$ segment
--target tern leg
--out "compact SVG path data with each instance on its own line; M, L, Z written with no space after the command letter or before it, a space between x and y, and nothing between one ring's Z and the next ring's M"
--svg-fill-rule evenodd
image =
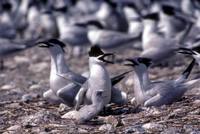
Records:
M144 105L145 107L152 106L161 106L161 105L166 103L161 101L162 96L159 94L158 94L154 96L153 97L146 101L145 101Z
M71 107L74 106L75 98L80 88L80 86L78 85L76 85L72 83L69 84L62 88L58 90L56 94L57 94L58 97L63 98L61 99L65 102L63 103Z
M62 103L62 101L58 96L57 98L56 94L50 89L48 90L47 91L43 93L43 97L49 102L54 104L58 104Z
M124 92L116 88L112 88L111 93L111 103L116 103L114 104L122 105L127 103L127 94Z

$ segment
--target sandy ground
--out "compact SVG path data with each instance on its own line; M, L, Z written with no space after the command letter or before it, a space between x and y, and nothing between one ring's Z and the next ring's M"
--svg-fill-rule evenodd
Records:
M78 124L73 120L61 119L61 116L72 109L63 105L52 105L46 102L42 97L42 93L49 88L50 57L47 50L36 47L8 58L5 61L5 69L0 72L0 132L5 134L12 133L18 134L25 133L40 133L44 134L49 133L55 134L62 133L135 133L167 133L171 134L176 133L194 133L192 134L200 133L200 91L198 88L200 84L186 93L179 101L168 106L164 106L157 108L140 108L135 107L129 103L129 104L120 107L113 105L107 108L106 113L103 113L95 119L85 124ZM157 67L150 69L152 79L169 79L176 78L184 69L189 63L191 59L189 58L184 59L181 55L179 61L181 65L171 68L166 67L164 68ZM66 60L72 69L80 73L88 70L87 55L77 58L73 58ZM133 86L129 77L134 74L131 74L119 84L117 86L128 93L130 100L133 95ZM129 69L127 68L115 65L109 65L108 70L112 76ZM119 56L124 57L132 57L139 54L131 49L122 49ZM190 78L198 77L199 68L196 65Z

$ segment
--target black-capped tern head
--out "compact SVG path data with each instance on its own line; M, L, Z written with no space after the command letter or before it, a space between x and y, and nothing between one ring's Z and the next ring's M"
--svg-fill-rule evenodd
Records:
M64 49L64 48L66 45L62 42L57 39L48 39L50 40L38 42L37 44L39 44L39 47L45 48L49 48L51 51L62 50L64 52L65 52Z
M62 13L66 13L68 10L67 6L63 6L61 7L52 7L55 12Z
M88 51L89 57L90 62L95 63L108 63L112 64L115 62L111 61L110 61L106 59L105 58L109 56L114 56L114 54L112 53L104 53L100 48L98 45L93 45L95 46L92 46L89 52Z
M28 4L28 8L32 7L33 6L39 7L39 2L36 0L31 0Z
M111 0L104 0L107 4L108 2L108 6L109 5L114 9L118 8L117 7L117 3Z
M148 21L146 20L153 21L159 21L159 14L155 12L156 13L152 13L142 16L143 20L144 21Z
M172 6L164 5L162 7L163 14L164 13L167 15L171 16L175 15L175 10Z
M163 5L162 8L162 12L166 15L170 17L175 17L180 20L189 22L194 23L195 22L194 18L188 15L184 14L181 10L176 8L172 6L167 5Z
M129 59L131 58L124 60L129 63L124 63L125 66L131 66L135 68L142 67L142 66L146 68L147 68L152 64L152 60L148 58L140 57L136 57L138 58Z
M7 2L6 2L2 4L2 7L3 11L10 12L12 10L12 6L11 3Z
M142 16L142 21L144 26L157 26L157 24L159 20L159 14L157 13L152 13Z

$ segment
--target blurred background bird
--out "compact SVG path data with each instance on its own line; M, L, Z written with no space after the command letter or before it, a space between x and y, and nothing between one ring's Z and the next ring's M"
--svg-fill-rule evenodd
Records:
M88 79L90 74L84 75L80 75L89 70L88 61L88 53L89 48L99 45L102 50L106 53L114 53L115 57L111 60L121 64L127 58L133 58L138 57L151 59L153 65L148 68L150 77L167 82L166 87L169 82L163 79L167 78L176 80L175 78L179 73L180 69L191 57L195 59L197 63L200 63L199 57L200 37L200 0L103 0L0 0L0 79L0 88L11 83L19 83L20 91L33 92L29 90L32 85L43 85L40 87L32 87L35 92L43 94L43 99L51 99L54 101L62 102L69 100L68 93L73 95L73 100L78 90L71 92L66 92L69 88L73 90L73 86L80 87L77 83L64 79L77 73L78 77L74 77ZM129 93L129 88L137 87L133 77L127 77L118 84L115 91L111 89L111 102L115 102L119 100L119 96L130 99L130 93L137 95L136 91ZM58 70L52 69L55 65L53 61L49 67L48 61L53 60L49 55L47 50L35 47L39 41L48 41L54 39L67 45L63 49L53 43L55 47L49 47L52 56L56 52L57 64L60 65ZM116 64L111 67L109 64L105 64L110 76L123 70L126 67ZM102 99L101 90L96 92L92 96L96 96L92 101L96 104ZM66 67L62 73L66 73L65 77L61 77L56 74L62 66ZM199 68L194 67L195 71L192 72L191 77L198 76L199 72ZM0 101L9 96L1 90ZM94 109L92 104L92 108L85 107L81 112L86 112ZM74 106L74 102L70 104L64 102L70 106ZM178 52L186 54L187 56L176 53ZM70 73L68 67L74 71ZM68 86L67 88L60 90L60 88ZM45 88L49 90L44 93ZM155 93L162 93L161 90ZM51 83L49 84L49 75ZM67 65L63 65L66 61ZM162 103L163 105L169 103ZM84 83L85 80L80 83ZM172 86L174 85L172 80ZM49 73L51 67L51 72Z

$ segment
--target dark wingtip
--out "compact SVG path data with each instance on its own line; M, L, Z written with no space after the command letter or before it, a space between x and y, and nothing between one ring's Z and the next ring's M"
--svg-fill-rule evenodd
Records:
M111 79L112 86L116 85L118 83L123 79L125 78L126 74L127 74L133 71L134 70L131 70L127 71L121 74L116 76Z
M194 53L194 51L190 49L186 48L182 48L182 47L178 49L177 52L180 53L190 55L196 55L196 53Z
M184 75L186 79L188 78L195 64L195 59L192 60L192 61L186 69L182 74L183 75Z

